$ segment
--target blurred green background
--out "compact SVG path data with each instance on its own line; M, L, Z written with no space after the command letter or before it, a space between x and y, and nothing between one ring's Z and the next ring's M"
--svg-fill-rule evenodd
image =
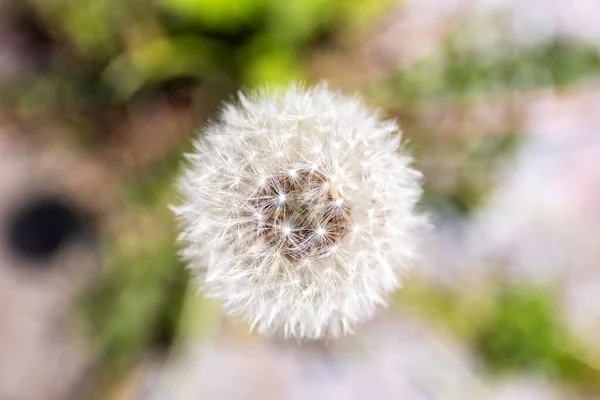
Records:
M539 93L570 91L600 77L600 52L592 45L555 35L523 46L499 18L492 18L497 24L488 24L475 17L462 22L457 16L428 25L434 39L390 29L405 17L405 3L389 0L93 0L5 0L0 3L1 50L6 60L0 69L0 114L3 121L17 122L32 140L49 141L100 164L110 184L101 187L108 199L98 206L102 216L102 242L105 265L78 306L78 320L92 338L106 393L112 391L148 352L169 352L185 335L196 335L218 320L218 311L195 296L187 272L177 257L175 224L168 206L177 201L172 184L193 133L238 91L269 85L284 85L294 79L314 83L327 79L332 87L362 94L368 103L381 108L389 118L398 118L426 179L423 208L435 216L468 220L487 200L498 179L494 172L519 150L524 136L522 105ZM513 284L500 273L480 287L455 290L413 276L398 295L395 307L430 320L471 347L491 374L512 374L532 370L582 391L600 391L600 372L584 361L587 347L563 320L555 285ZM491 30L498 37L482 44L481 35ZM422 20L439 6L434 3L429 11L423 6Z

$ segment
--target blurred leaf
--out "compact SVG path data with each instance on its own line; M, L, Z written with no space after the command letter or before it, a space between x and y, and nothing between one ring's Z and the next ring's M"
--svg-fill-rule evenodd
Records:
M501 369L512 368L528 368L532 367L547 372L555 372L553 363L556 357L557 351L556 345L560 339L561 330L554 304L548 292L533 290L517 290L513 289L502 294L499 298L487 322L477 335L476 342L478 349L490 366Z
M303 65L296 54L290 51L284 50L272 50L260 52L253 57L248 58L244 63L243 80L249 87L257 87L265 84L274 85L287 85L292 80L304 80L305 76Z
M315 35L323 31L337 30L347 25L356 29L360 26L370 22L392 4L392 0L373 0L369 1L359 0L340 0L336 1L326 0L289 0L285 1L271 0L271 13L267 23L267 32L276 46L280 47L285 45L292 46L300 44L305 44L314 39Z
M104 362L118 368L125 367L155 338L161 332L169 328L161 327L160 322L169 322L171 317L165 318L161 317L161 311L168 313L176 311L175 305L169 301L172 297L170 288L177 284L183 270L176 256L176 252L170 237L158 241L150 239L147 245L140 249L122 249L115 252L109 267L114 271L118 270L115 275L109 276L97 290L96 299L90 307L95 328L95 335L99 338L101 356Z
M136 48L127 53L121 55L112 61L106 69L103 75L108 82L113 85L121 97L125 98L130 96L146 83L163 80L179 76L189 76L203 78L217 71L220 59L225 52L222 44L203 38L191 36L175 37L161 38Z
M510 372L533 371L567 383L595 390L600 390L600 371L584 361L585 349L568 331L567 327L560 318L553 292L548 288L524 286L503 286L507 284L500 280L471 287L468 291L454 291L426 284L412 279L410 284L397 293L395 305L405 311L414 313L462 339L471 343L483 358L490 371L497 373Z
M298 46L298 44L305 43L321 28L325 27L328 22L330 22L340 8L340 3L327 0L292 0L280 1L274 0L272 4L271 14L268 23L268 33L272 43L278 47L289 46Z
M372 24L376 18L382 15L387 10L404 2L404 0L373 0L369 1L359 0L342 0L341 2L345 3L345 7L346 19L350 29L359 29Z
M59 1L29 0L43 17L48 25L52 33L56 35L57 31L66 36L79 52L87 57L97 58L117 50L119 37L118 19L126 18L126 9L122 6L126 3L115 3L109 0L81 0Z
M161 4L165 9L186 19L192 19L208 27L227 30L235 29L248 24L263 13L268 0L161 0Z
M493 57L473 51L468 48L460 47L455 43L457 38L450 38L442 50L397 73L392 80L396 95L405 98L424 98L448 95L464 97L478 94L484 92L488 94L510 90L528 90L540 87L555 86L563 86L596 76L600 73L600 55L596 49L575 45L567 45L559 41L554 41L534 49L521 49Z
M198 293L197 285L193 278L188 281L188 285L183 302L183 306L177 326L177 343L185 344L188 341L197 341L206 331L210 327L216 326L219 323L218 318L222 317L221 309L216 302L210 301Z
M476 346L490 368L495 371L512 370L535 370L554 378L596 389L600 388L600 372L584 362L576 354L584 354L582 348L569 333L566 326L562 320L552 293L546 289L520 286L508 288L501 294L487 320L479 329L475 338Z
M489 294L490 288L483 284L468 291L457 292L434 286L428 285L415 279L411 279L410 283L397 292L395 298L395 305L402 309L426 318L437 325L464 340L471 340L475 329L479 325L479 321L487 314L492 306L492 299Z
M97 339L99 355L109 374L118 374L121 369L128 366L150 345L167 344L175 338L188 280L187 273L179 259L175 241L176 233L174 218L167 206L176 200L172 183L182 154L178 151L150 169L144 176L137 176L124 185L126 203L121 217L127 220L116 227L106 252L108 259L98 282L84 300L84 305L92 335Z
M114 22L111 14L116 12L114 3L104 0L98 0L94 1L84 0L77 0L67 3L67 7L61 10L61 16L63 19L65 28L73 42L77 45L78 49L86 54L92 55L99 52L104 52L111 48L115 48L114 46L117 39L117 33L114 28Z

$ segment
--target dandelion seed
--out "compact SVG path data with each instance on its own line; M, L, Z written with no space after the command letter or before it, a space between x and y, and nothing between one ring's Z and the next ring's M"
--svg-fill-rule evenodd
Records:
M228 314L240 317L260 333L311 339L351 334L355 325L370 318L387 296L402 283L400 279L413 262L418 234L426 224L426 219L414 210L420 197L419 174L410 165L413 160L399 149L400 131L395 124L380 120L377 113L364 107L360 100L329 91L324 85L309 89L293 86L286 91L274 93L261 92L247 97L240 95L240 104L226 108L216 123L206 128L196 144L196 153L187 158L189 163L178 184L184 203L174 209L180 222L182 254L207 295L220 301Z

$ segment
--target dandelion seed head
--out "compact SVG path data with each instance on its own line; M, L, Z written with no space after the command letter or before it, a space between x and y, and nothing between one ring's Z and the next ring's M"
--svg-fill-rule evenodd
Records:
M238 105L226 107L218 120L206 128L196 143L196 153L191 157L178 186L184 202L175 209L181 228L182 254L206 295L219 301L228 313L240 317L263 334L312 339L350 334L356 324L368 319L400 283L400 277L412 265L419 234L427 220L414 210L421 193L419 182L420 174L411 167L411 158L399 149L400 131L395 124L380 120L377 113L365 107L360 100L329 91L324 85L308 89L293 85L287 91L272 93L260 92L248 97L241 95Z

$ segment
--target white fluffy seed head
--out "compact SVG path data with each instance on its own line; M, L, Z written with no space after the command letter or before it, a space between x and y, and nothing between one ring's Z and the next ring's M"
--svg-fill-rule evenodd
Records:
M283 92L260 92L248 97L240 94L238 103L227 105L216 122L206 128L195 144L196 151L188 156L189 164L178 183L184 204L174 208L182 227L181 239L183 256L196 275L201 289L207 296L217 299L228 313L240 317L263 334L308 339L318 339L351 333L355 324L371 317L378 305L385 305L390 292L400 285L400 278L413 261L419 232L427 222L414 209L422 191L419 185L420 173L410 167L411 158L400 151L401 135L396 123L381 121L378 114L366 108L359 99L346 97L320 86L309 89L293 86Z

